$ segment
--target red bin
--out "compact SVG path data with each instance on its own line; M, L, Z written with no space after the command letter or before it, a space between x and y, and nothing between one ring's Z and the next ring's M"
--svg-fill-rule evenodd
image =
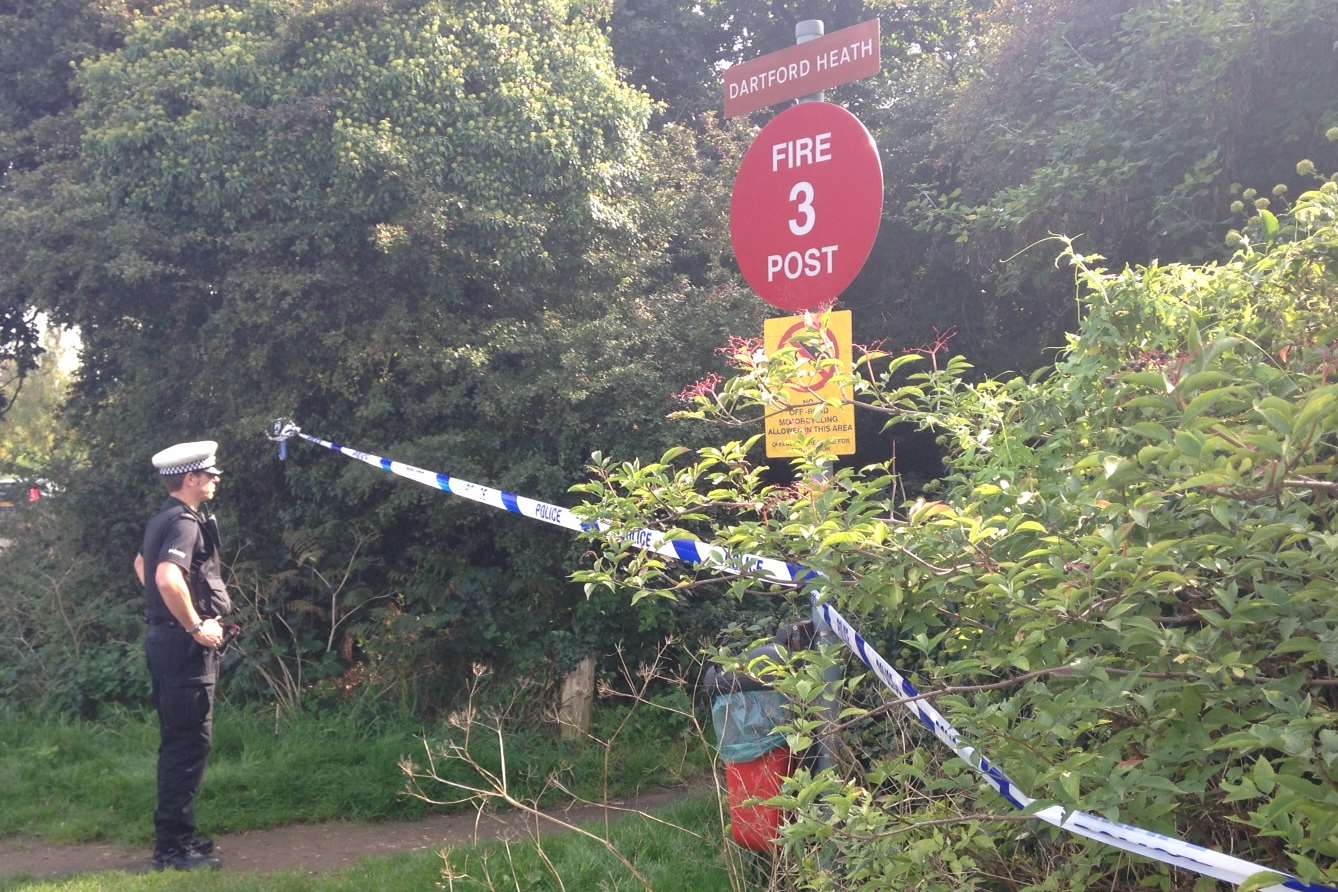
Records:
M791 773L791 752L784 747L772 750L759 758L748 762L725 764L733 838L739 845L758 852L770 852L776 843L782 815L781 809L762 805L744 806L744 802L751 799L767 800L779 794L784 778Z

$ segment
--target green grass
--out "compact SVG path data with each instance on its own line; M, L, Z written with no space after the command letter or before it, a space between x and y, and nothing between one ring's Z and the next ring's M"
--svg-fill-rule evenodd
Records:
M123 892L188 888L205 892L297 892L302 889L335 892L374 889L389 892L438 888L466 892L494 888L543 891L561 889L537 852L534 842L512 843L509 849L498 843L449 851L450 874L460 879L447 880L443 872L446 864L435 852L369 858L344 871L312 877L291 873L247 875L227 873L134 875L110 872L42 883L0 878L0 892ZM659 815L663 819L705 836L704 840L642 818L630 817L613 825L611 840L621 853L636 865L656 892L723 892L730 889L715 797L705 796L681 803ZM643 888L617 859L596 842L571 833L546 838L541 846L568 890L639 890Z
M215 745L198 811L213 833L275 826L295 821L315 822L335 818L358 820L414 817L426 811L423 805L399 795L404 783L396 762L414 746L416 729L410 723L356 724L348 717L300 717L284 722L276 735L274 723L258 715L224 710L216 720ZM151 816L154 807L157 724L153 716L124 714L98 723L5 715L0 722L0 787L7 791L8 808L0 811L0 835L31 834L62 842L102 840L142 845L152 837Z
M402 820L423 816L429 807L405 795L405 778L397 765L404 756L423 764L422 727L406 717L371 717L356 711L293 717L276 725L274 718L224 705L215 718L215 747L197 810L202 829L212 834L262 829L296 822ZM0 809L0 836L29 834L60 842L108 841L143 846L151 839L155 789L156 719L151 715L122 714L99 722L37 718L0 710L0 789L5 791L5 808ZM626 794L652 785L677 783L708 771L708 753L681 726L644 707L632 718L612 753L609 794ZM560 742L544 730L517 730L506 734L507 771L515 793L526 798L537 795L554 773L578 794L597 800L602 794L604 748L583 742ZM473 756L493 771L500 767L496 737L477 728L470 744ZM439 775L477 784L476 775L462 762L437 762ZM596 734L608 735L625 713L611 708L597 716ZM442 799L457 798L441 786L424 792ZM428 731L431 740L456 731L436 727Z
M704 840L641 818L630 818L614 826L611 837L618 850L636 866L656 892L729 889L717 800L713 795L686 802L658 816L702 835ZM509 848L497 843L449 852L448 859L452 874L468 878L454 880L453 889L470 891L487 889L558 890L559 886L532 843ZM555 867L567 890L640 890L642 886L613 855L595 842L571 833L543 840L543 851Z

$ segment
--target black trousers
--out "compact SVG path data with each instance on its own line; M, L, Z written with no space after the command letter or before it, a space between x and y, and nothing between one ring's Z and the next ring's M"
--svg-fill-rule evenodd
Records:
M152 681L152 695L160 726L157 774L157 806L154 816L157 852L179 849L196 831L195 806L212 746L213 709L216 672L216 654L197 644L178 625L149 626L146 648Z

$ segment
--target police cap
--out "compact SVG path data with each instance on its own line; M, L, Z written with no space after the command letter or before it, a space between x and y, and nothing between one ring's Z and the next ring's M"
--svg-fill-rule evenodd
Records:
M184 474L190 472L201 472L213 475L222 475L222 470L216 466L216 456L218 445L216 441L200 441L177 444L162 450L152 457L153 465L160 475L165 476Z

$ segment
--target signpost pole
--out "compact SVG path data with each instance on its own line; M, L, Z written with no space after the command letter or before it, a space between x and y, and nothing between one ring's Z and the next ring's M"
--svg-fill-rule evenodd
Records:
M842 676L841 665L834 665L824 670L822 676L828 692L823 701L823 709L829 724L817 737L816 743L818 750L815 768L820 771L834 766L833 749L830 727L839 717L839 704L832 692ZM826 620L815 598L810 609L815 635L814 647L834 650L841 642ZM821 38L825 33L825 22L819 18L799 21L795 26L795 44L800 45ZM830 467L825 464L811 476L811 481L816 485L829 480L831 475ZM825 102L825 90L799 98L797 102Z
M815 19L799 21L795 27L795 45L800 45L825 36L825 25L823 20ZM799 98L797 102L825 101L825 91L819 91L813 94Z
M862 123L845 108L825 102L824 90L878 74L881 64L880 19L874 18L828 34L821 19L797 22L794 45L730 67L723 74L725 117L735 117L785 102L798 102L768 122L743 158L736 178L730 216L731 239L742 276L763 300L789 313L815 310L832 302L851 284L868 258L877 236L883 205L883 174L875 142ZM799 436L823 442L834 456L855 452L853 417L827 418L822 424L780 412L774 426L768 421L767 456L777 458L795 454L792 441ZM840 713L835 693L842 674L840 665L822 672L828 690L821 706L829 724L817 738L818 768L833 765L831 729ZM815 646L834 645L840 641L814 607ZM830 480L832 468L826 463L808 478L817 487ZM790 336L781 325L775 328L781 345ZM848 404L841 411L854 414Z

